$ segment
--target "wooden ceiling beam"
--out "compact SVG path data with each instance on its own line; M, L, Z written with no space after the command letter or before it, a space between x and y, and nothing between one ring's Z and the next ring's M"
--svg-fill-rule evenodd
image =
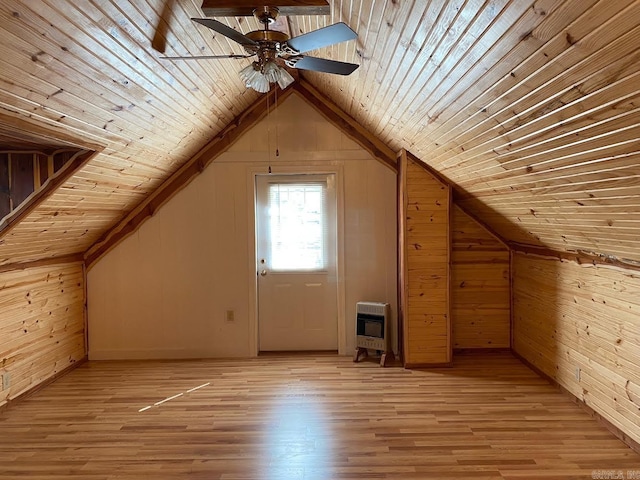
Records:
M397 155L390 147L373 135L356 120L350 116L304 79L300 77L300 80L294 84L294 89L313 107L323 115L326 119L332 123L373 156L386 166L397 172Z
M11 271L24 270L41 267L55 265L64 265L74 263L82 263L84 260L82 253L72 254L54 257L42 259L26 262L22 262L0 265L0 274Z
M630 271L640 271L640 262L632 259L623 259L610 255L599 254L594 252L587 252L582 250L568 251L562 251L551 248L513 242L509 242L508 245L513 252L526 255L530 255L563 261L572 261L582 266L589 267L599 266Z
M258 8L266 4L257 4L255 0L237 0L231 1L209 0L203 0L202 9L205 16L209 17L240 16L253 16L254 8ZM288 16L293 15L330 15L330 6L326 0L278 0L277 4L268 6L274 6L278 8L280 15Z

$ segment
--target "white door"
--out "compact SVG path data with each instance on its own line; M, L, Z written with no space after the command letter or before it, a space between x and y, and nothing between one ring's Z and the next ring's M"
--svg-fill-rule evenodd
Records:
M256 228L258 296L258 323L259 351L338 350L336 259L336 205L335 174L317 175L256 175Z

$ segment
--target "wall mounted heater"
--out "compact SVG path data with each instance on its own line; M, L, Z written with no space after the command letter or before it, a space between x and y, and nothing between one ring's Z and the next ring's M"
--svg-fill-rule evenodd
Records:
M381 354L381 366L385 366L387 361L393 360L393 352L390 346L389 336L390 326L390 306L388 303L368 302L358 302L356 305L356 350L354 358L355 363L368 355L368 350L375 350Z

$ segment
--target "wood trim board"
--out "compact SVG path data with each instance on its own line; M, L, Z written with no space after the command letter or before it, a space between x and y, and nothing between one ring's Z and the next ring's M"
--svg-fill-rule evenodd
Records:
M550 248L513 242L509 242L508 245L511 251L543 257L564 260L573 261L581 265L598 265L625 270L640 271L640 264L634 261L622 259L609 255L600 255L593 253L581 251L575 251L575 252L555 250Z
M31 268L54 265L74 263L82 263L84 259L82 252L81 253L73 254L36 260L27 262L14 263L2 265L0 265L0 273L18 270L25 270Z
M404 149L399 152L398 157L397 193L398 197L397 203L398 239L397 247L398 263L398 337L399 359L404 365L405 359L404 354L405 346L404 344L406 336L405 330L406 326L405 311L408 300L407 299L406 250L405 246L406 240L406 214L407 204L406 181L407 157L406 151Z
M257 6L255 0L234 0L230 1L210 0L204 0L201 7L204 14L209 17L234 16L252 16L254 10ZM330 15L330 6L326 0L279 0L275 5L283 16L296 15Z
M301 77L300 81L294 84L294 89L307 101L328 120L373 156L395 172L397 172L397 154L388 146L371 134L356 120L347 114L327 97Z

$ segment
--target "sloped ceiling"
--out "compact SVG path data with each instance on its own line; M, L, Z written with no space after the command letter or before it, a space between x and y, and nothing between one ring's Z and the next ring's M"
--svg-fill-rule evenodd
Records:
M349 78L304 72L303 77L394 150L406 148L455 184L458 201L509 241L572 251L580 250L639 260L640 132L640 1L621 0L423 0L333 0L331 17L288 17L292 36L343 20L359 33L359 39L314 53L318 56L358 63L362 66ZM73 145L100 151L86 166L0 240L0 265L86 251L112 226L260 96L242 85L236 73L248 60L166 61L160 55L243 53L239 46L189 20L202 15L199 0L1 1L0 8L0 146L44 144ZM253 18L220 19L244 33L259 27Z

